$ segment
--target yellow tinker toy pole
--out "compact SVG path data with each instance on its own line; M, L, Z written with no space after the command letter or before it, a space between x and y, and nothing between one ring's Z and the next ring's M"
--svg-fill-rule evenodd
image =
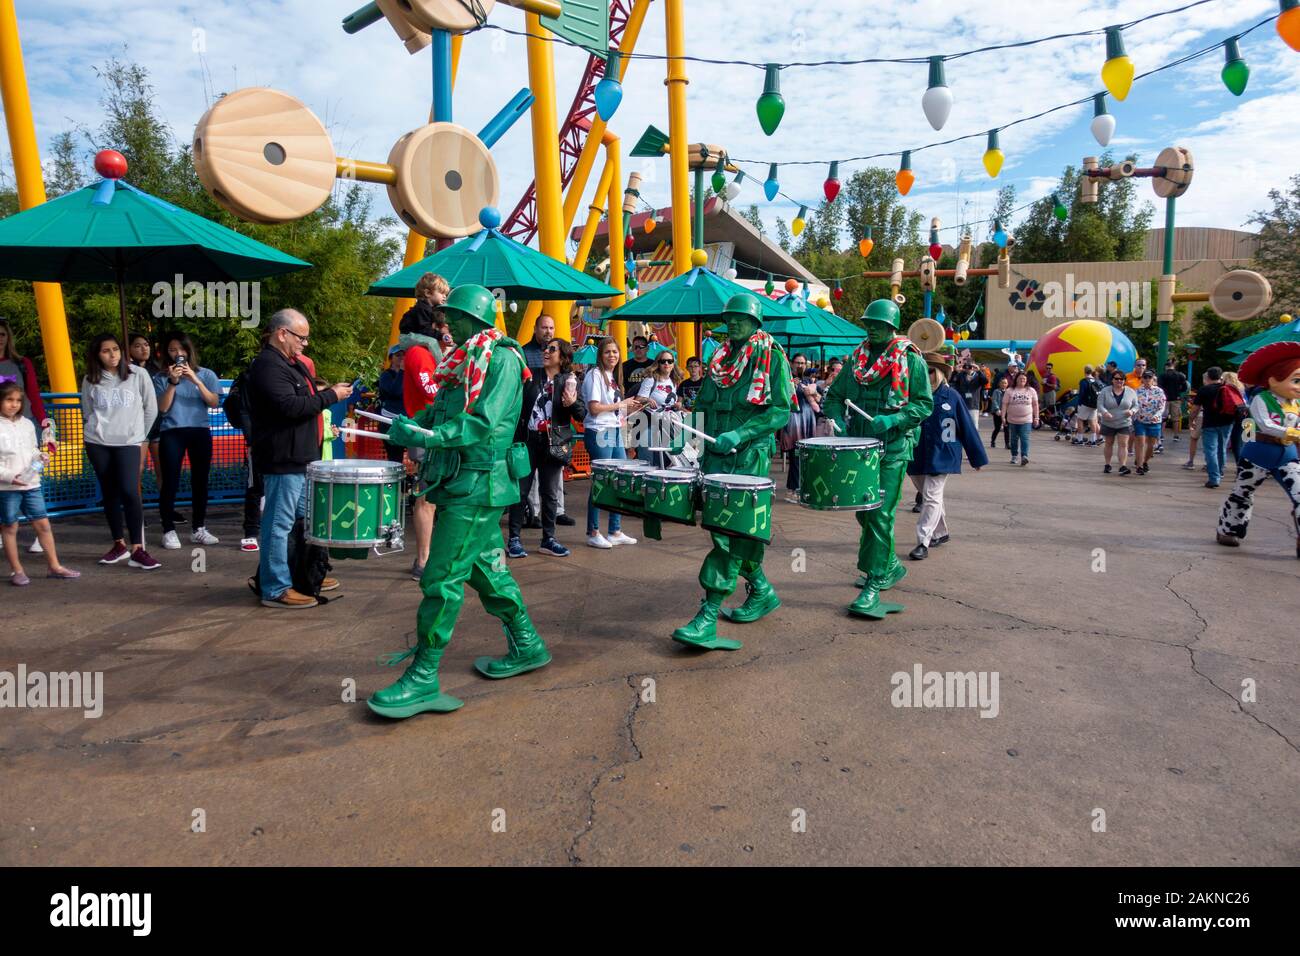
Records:
M553 55L550 35L537 14L527 13L526 18L526 41L529 84L535 98L530 111L531 117L535 175L539 251L562 263L566 261L554 75ZM569 339L569 302L543 302L543 308L554 318L557 337Z
M17 183L20 211L45 203L46 198L39 150L37 144L13 0L0 0L0 97L3 103ZM72 359L65 311L60 284L38 282L33 284L50 386L54 392L74 393L79 391Z
M687 140L686 87L689 81L686 75L684 59L685 51L683 0L665 0L666 40L668 63L667 78L670 134L669 139L671 174L673 253L674 275L681 275L690 270L692 249ZM693 324L677 323L674 328L679 365L684 367L686 360L695 355Z

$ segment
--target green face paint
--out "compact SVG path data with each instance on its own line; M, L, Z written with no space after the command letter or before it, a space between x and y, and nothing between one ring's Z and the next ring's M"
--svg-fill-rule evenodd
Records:
M739 343L745 341L753 335L760 326L751 317L732 314L727 317L728 336L731 341Z
M895 330L885 323L874 321L867 323L867 337L869 342L873 345L883 345L888 343L897 333Z

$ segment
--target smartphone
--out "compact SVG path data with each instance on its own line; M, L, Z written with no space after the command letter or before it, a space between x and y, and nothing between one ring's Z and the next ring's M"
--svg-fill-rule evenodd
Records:
M172 363L174 367L186 367L188 364L187 356L182 352L175 357Z

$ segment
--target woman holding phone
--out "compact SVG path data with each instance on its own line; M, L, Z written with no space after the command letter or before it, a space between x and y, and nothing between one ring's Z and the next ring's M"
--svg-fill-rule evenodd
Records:
M623 445L622 429L628 413L635 414L649 403L637 397L624 398L619 387L621 358L617 341L607 337L597 343L597 363L584 377L581 388L581 397L585 410L583 442L591 460L610 459L623 459L627 457ZM638 541L622 532L620 515L610 512L608 519L608 537L600 533L600 513L589 495L587 514L588 546L603 549L625 544L634 544Z
M189 456L193 510L191 543L211 546L219 540L205 528L209 476L213 452L213 444L209 421L209 410L217 408L220 403L220 384L215 372L200 366L197 351L189 336L178 332L165 336L162 349L169 362L164 371L153 376L160 419L159 454L163 469L159 506L164 531L163 548L177 550L182 547L175 529L175 503L185 456Z

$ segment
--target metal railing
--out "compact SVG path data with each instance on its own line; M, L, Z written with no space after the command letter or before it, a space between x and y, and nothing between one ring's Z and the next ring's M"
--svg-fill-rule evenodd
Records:
M79 393L42 393L48 416L55 421L59 444L54 456L45 468L41 484L47 510L52 517L99 512L102 505L101 491L95 474L86 456L82 439L82 419ZM239 430L229 423L223 409L209 409L209 426L213 435L213 456L209 477L209 502L242 501L247 481L244 440ZM158 503L160 488L153 454L146 454L147 459L141 483L145 508ZM186 458L176 502L189 504L191 500L190 470ZM228 393L232 380L220 380L222 398Z

